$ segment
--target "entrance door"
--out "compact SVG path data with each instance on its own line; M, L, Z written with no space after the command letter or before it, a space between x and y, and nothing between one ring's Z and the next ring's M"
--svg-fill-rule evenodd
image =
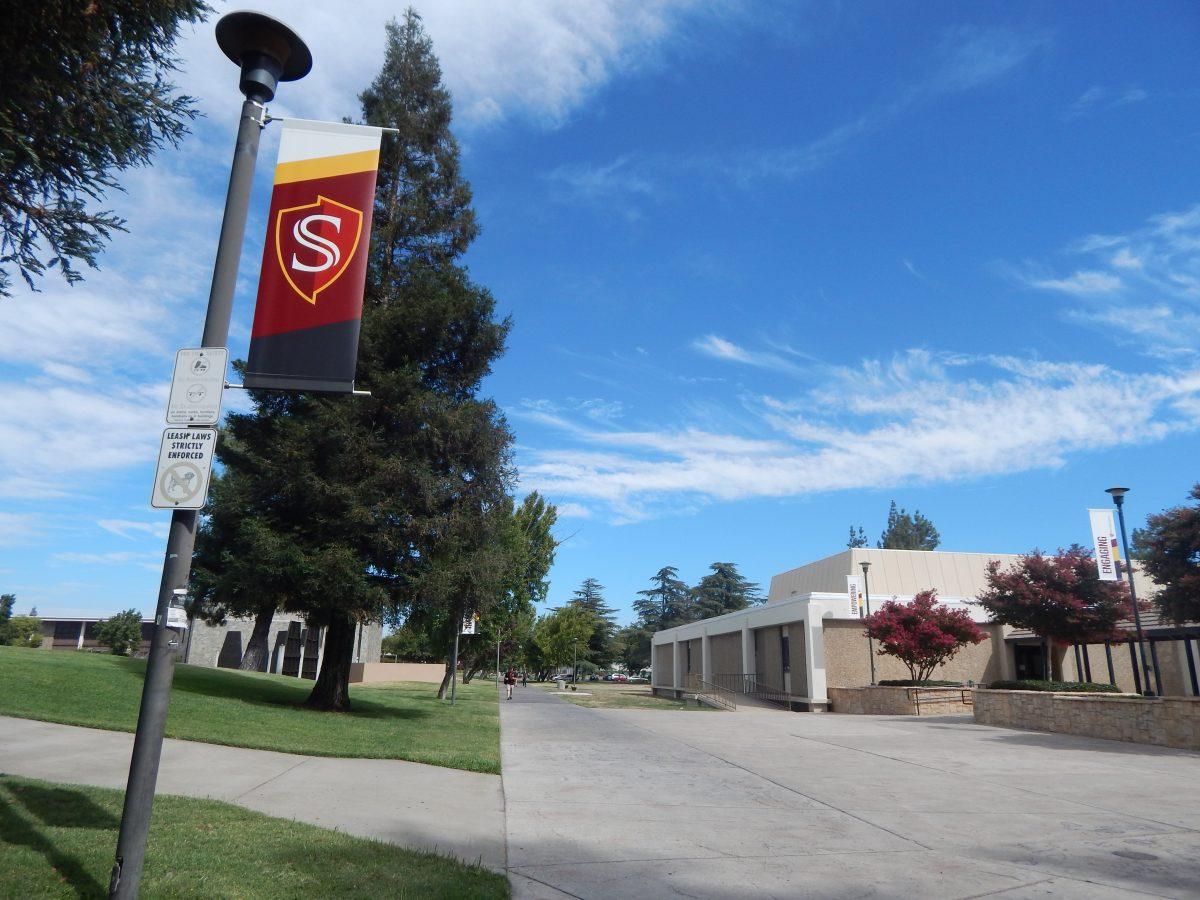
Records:
M1040 644L1015 644L1014 651L1015 672L1017 680L1024 680L1029 679L1040 680L1044 678L1044 647Z

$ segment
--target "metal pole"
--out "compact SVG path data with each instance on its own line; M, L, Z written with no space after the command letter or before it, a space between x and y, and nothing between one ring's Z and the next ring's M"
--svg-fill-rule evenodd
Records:
M454 706L456 697L456 689L457 673L459 650L459 641L461 630L461 624L455 633L451 672L451 692L450 705Z
M1134 612L1134 616L1138 647L1140 652L1143 674L1144 696L1155 696L1151 685L1151 675L1145 647L1143 632L1133 576L1132 559L1129 552L1125 521L1123 511L1123 496L1119 494L1114 494L1113 499L1117 508L1124 554L1126 574Z
M861 563L864 579L864 597L867 616L871 615L870 605L869 584L869 577L868 573L869 563ZM873 641L868 631L868 642L871 684L873 687L876 683L876 677L873 646Z
M174 590L188 586L198 515L195 510L173 511L158 594L153 638L148 658L114 864L110 880L110 898L135 898L138 894L165 727L174 666L174 646L179 642L166 626L167 612ZM235 286L261 129L260 105L248 99L243 103L201 346L224 347L227 340Z
M578 638L573 639L573 651L574 655L573 664L573 672L572 683L577 685L577 665L578 659L577 650Z
M496 663L497 683L500 684L500 657L501 643L498 639L497 643L496 654Z

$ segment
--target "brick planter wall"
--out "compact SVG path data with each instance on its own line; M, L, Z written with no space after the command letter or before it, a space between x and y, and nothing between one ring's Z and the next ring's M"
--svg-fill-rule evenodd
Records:
M1146 698L1134 695L1120 695L978 690L975 694L974 719L979 724L1070 734L1200 751L1200 698Z
M865 686L852 688L832 687L827 688L831 712L838 713L876 715L939 715L969 713L971 707L963 702L963 690L958 688L922 688L918 689L888 686ZM920 689L920 704L913 700L912 692Z

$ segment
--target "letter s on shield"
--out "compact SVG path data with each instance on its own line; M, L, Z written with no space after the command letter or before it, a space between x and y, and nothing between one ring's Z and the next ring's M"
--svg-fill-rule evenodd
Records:
M314 202L280 210L275 225L276 260L286 281L299 297L315 305L321 292L331 286L346 270L354 256L361 236L363 217L362 211L319 195Z

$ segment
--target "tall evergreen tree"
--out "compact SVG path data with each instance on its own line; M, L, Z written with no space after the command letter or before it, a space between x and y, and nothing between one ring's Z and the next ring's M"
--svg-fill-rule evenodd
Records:
M667 566L660 569L651 579L652 587L638 592L640 599L634 601L633 606L641 624L651 631L657 631L690 621L696 617L692 614L690 592L687 584L678 579L678 570L672 566Z
M894 549L932 551L940 544L940 536L930 520L917 511L910 515L904 508L898 508L893 499L890 506L886 527L878 542L878 549Z
M857 531L852 524L849 529L849 538L847 543L847 547L852 549L868 547L869 542L867 536L862 526L858 526Z
M113 231L124 228L121 218L96 208L109 190L119 187L115 174L148 162L157 148L178 143L195 113L191 98L178 94L168 79L176 63L174 47L181 26L201 20L210 8L201 0L107 0L103 4L81 0L42 0L4 3L0 38L0 246L0 297L8 293L10 263L32 288L48 267L57 269L69 283L80 280L77 264L95 267L96 258Z
M594 631L588 640L588 660L602 667L610 664L614 655L613 641L616 631L615 610L607 605L603 596L604 587L594 578L587 578L573 594L567 606L577 606L588 610L592 615L595 625Z
M214 581L215 598L257 594L266 612L280 606L327 630L322 667L308 704L319 709L349 709L348 679L355 622L405 617L420 627L439 631L439 646L448 647L460 619L500 592L510 563L495 539L511 517L511 433L494 403L477 396L481 382L503 350L509 322L495 320L492 295L470 281L456 261L477 231L450 130L450 99L419 17L411 11L388 27L384 66L361 100L366 123L400 130L384 138L364 306L357 380L373 392L369 398L251 392L254 413L230 416L219 455L224 466L198 560ZM244 551L237 538L249 528L269 556L250 571L227 565L230 557ZM225 492L244 508L230 512L220 509Z
M696 618L708 618L743 609L764 602L758 584L749 582L738 572L735 563L717 562L710 565L711 573L703 577L693 591L693 600Z

